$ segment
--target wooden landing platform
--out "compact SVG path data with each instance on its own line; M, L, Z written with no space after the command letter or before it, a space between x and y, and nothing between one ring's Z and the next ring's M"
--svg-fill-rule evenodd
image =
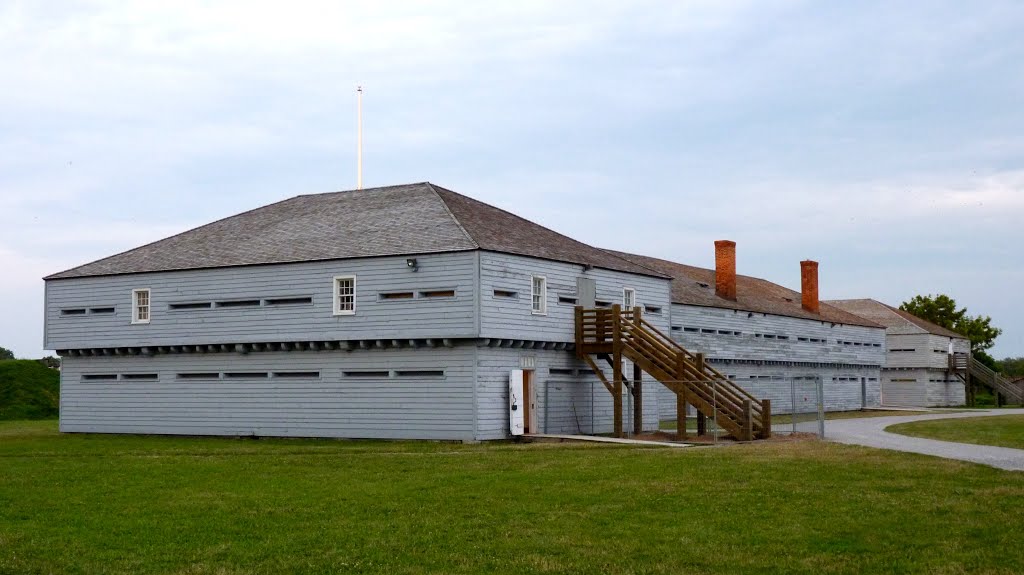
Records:
M526 434L522 437L530 438L563 440L620 444L627 445L654 446L676 448L692 447L692 444L671 442L666 442L597 436L583 435L540 434L539 434Z

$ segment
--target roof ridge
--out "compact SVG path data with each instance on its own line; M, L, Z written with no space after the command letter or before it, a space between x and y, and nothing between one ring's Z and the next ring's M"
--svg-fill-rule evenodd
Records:
M919 327L926 330L926 332L933 333L927 326L924 326L916 322L922 322L940 330L954 334L961 338L968 339L965 335L961 334L950 328L945 327L929 320L922 318L910 312L889 305L883 302L877 302L888 308L908 321L915 324ZM905 316L910 316L915 319L911 319ZM946 335L944 334L934 334L937 335ZM947 335L946 337L952 337Z
M451 210L442 196L437 191L432 183L428 181L424 183L438 199L446 212L470 242L480 249L480 243L469 233ZM439 186L447 191L452 193L456 193Z
M442 193L451 194L451 199L456 202L456 211L460 210L459 202L465 201L486 210L490 210L504 217L510 218L519 224L530 226L557 237L575 246L581 247L595 255L600 254L601 259L606 257L614 259L614 265L602 264L592 261L588 263L587 258L577 261L572 259L556 260L631 273L656 277L666 279L671 279L668 275L604 250L500 207L435 184L427 182L431 189L440 196L445 206L449 207ZM506 249L496 248L488 243L486 235L480 240L467 230L455 216L455 221L464 229L471 240L483 250L495 251L548 259L546 256ZM621 266L625 269L618 269L614 266ZM470 221L470 228L474 227Z
M61 271L46 276L41 279L45 280L54 279L84 267L106 261L129 253L138 250L205 228L209 227L224 221L238 217L260 210L295 200L304 196L300 195L296 195L273 203L260 206L224 217L202 225L187 229L176 234L155 240L142 245L133 247L129 249Z
M426 181L414 182L403 184L396 184L384 186L379 186L367 188L360 188L344 190L339 190L328 192L322 192L306 194L300 194L294 197L310 197L349 193L392 189L397 188L417 186L430 185L430 182Z
M462 194L438 185L436 187L446 192L466 198L472 201L489 207L521 221L544 229L548 231L562 236L570 240L595 249L600 249L575 239L567 235L525 218L514 213L494 205L490 204L469 196ZM428 184L433 188L436 186L433 184Z
M594 248L609 254L618 259L643 268L662 275L667 275L660 271L643 264L639 262L635 262L618 254L623 252L617 252L604 249L605 248L596 247Z

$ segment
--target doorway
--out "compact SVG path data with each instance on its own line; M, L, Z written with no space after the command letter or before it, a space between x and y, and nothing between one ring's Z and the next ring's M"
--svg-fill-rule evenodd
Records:
M535 383L534 370L523 370L524 424L524 432L527 434L533 434L539 432L537 423L538 419L537 414L536 387Z

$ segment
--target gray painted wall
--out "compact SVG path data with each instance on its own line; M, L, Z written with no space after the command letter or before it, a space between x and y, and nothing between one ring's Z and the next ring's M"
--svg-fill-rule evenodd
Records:
M474 345L454 348L284 352L157 355L153 357L65 357L61 377L61 432L75 432L334 437L367 438L405 438L470 440L474 438ZM320 371L320 378L258 378L183 380L177 374L204 372L266 372ZM398 371L444 370L444 376L399 376ZM388 377L355 377L351 371L389 370ZM160 379L143 381L123 379L130 374L157 374ZM83 379L104 374L117 374L122 378L114 381Z
M773 413L791 413L793 404L792 393L794 389L797 393L797 412L804 412L809 404L815 404L815 379L820 378L823 384L825 411L843 411L877 407L881 404L880 374L878 367L864 366L824 367L805 367L789 365L732 365L715 363L714 367L759 399L771 400ZM675 395L663 387L659 392L660 417L665 420L675 420Z
M418 272L407 269L405 256L385 258L141 274L51 281L46 284L45 340L47 348L60 349L246 342L366 339L455 338L456 348L439 348L189 354L138 356L65 357L62 379L62 431L80 432L453 439L495 439L508 437L507 389L509 372L519 367L521 355L533 356L542 424L554 432L576 431L579 420L601 432L612 430L611 398L593 373L567 351L477 347L475 337L571 342L574 338L573 304L559 304L559 296L575 296L577 275L595 278L599 299L620 303L624 286L636 289L636 303L656 305L662 313L648 315L649 321L668 332L668 280L600 270L583 271L581 266L486 252L417 256ZM357 276L356 313L351 316L333 316L333 276ZM131 291L137 288L151 289L151 323L131 325ZM319 377L217 377L213 379L184 379L178 374L316 371ZM544 274L548 282L548 314L543 316L531 314L531 276ZM173 310L171 304L259 299L260 306ZM657 383L647 378L647 427L657 427ZM61 309L91 309L114 306L114 314L62 315ZM267 299L312 296L312 304L268 305ZM423 290L455 289L455 298L418 298ZM444 370L444 377L399 376L400 371ZM381 300L380 293L415 291L414 299ZM519 297L511 300L494 298L494 288L517 290ZM345 372L385 370L388 377L355 377ZM550 368L574 370L571 375L550 374ZM155 381L131 378L155 373ZM114 374L114 380L96 378Z
M592 433L607 433L613 431L613 404L611 395L588 366L575 358L572 352L549 350L528 350L481 347L477 352L477 418L478 440L498 439L508 437L508 387L510 370L519 368L522 357L530 357L534 360L538 413L538 427L545 433ZM658 388L664 388L659 383L645 375L644 379L644 427L648 430L656 430L658 423ZM631 429L631 412L624 414L624 424ZM552 373L552 369L559 370L574 370L572 374ZM624 411L629 409L628 399L623 401ZM609 377L612 370L606 366L602 366ZM627 375L631 375L632 366L628 366Z
M888 350L885 368L921 368L946 369L948 362L948 348L951 338L927 333L917 334L890 334L886 337ZM955 353L970 353L970 346L968 340L956 338L952 338Z
M416 256L419 266L415 273L407 268L405 256L351 260L152 273L47 281L46 298L45 349L212 343L378 338L467 337L476 336L476 252ZM168 306L177 303L312 296L313 304L173 310ZM333 276L353 274L357 277L356 314L349 316L333 316ZM152 318L149 324L131 324L131 291L137 288L151 288ZM87 309L115 306L115 314L61 315L61 309ZM455 289L455 298L420 298L419 291ZM416 298L380 301L380 293L414 291Z
M886 338L884 329L840 324L829 322L724 309L672 304L672 337L692 351L705 353L710 357L737 359L880 365L885 361ZM811 342L812 338L825 342Z
M705 353L714 367L724 374L734 376L735 381L756 397L772 400L773 412L788 413L792 408L791 382L795 381L798 389L814 389L808 378L820 378L824 386L826 411L859 410L865 402L869 408L880 404L880 366L885 360L885 330L806 319L707 307L672 304L672 338L691 351ZM660 415L667 419L675 419L674 396L665 390L660 392ZM798 411L802 401L798 397Z
M887 369L882 371L882 405L905 407L935 407L964 405L966 401L965 386L962 380L954 376L947 377L945 370L919 369L904 368L906 369Z
M577 289L576 278L582 276L596 279L598 300L622 304L624 286L635 289L637 305L653 305L662 309L660 314L646 314L648 321L666 333L668 329L670 280L599 269L584 270L583 266L491 252L481 252L481 322L480 329L482 337L505 338L563 342L574 342L574 303L559 303L559 296L575 298ZM533 315L531 300L531 282L534 275L545 276L547 281L547 315ZM518 298L494 297L494 290L515 291Z

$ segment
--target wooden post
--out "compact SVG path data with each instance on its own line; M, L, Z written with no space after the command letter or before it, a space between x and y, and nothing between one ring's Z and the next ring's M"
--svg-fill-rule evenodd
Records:
M583 306L575 306L575 349L577 358L582 358L583 352Z
M752 440L754 438L753 429L753 419L752 404L750 400L743 400L742 405L742 409L744 414L743 431L741 440L746 441Z
M686 391L685 389L677 391L676 396L677 400L676 404L677 420L677 440L683 440L687 439L686 403Z
M677 440L682 440L687 439L687 398L686 383L682 381L685 370L685 358L681 353L677 353L676 358L676 368L674 376L676 380L676 394L677 400L676 404L677 426Z
M632 387L633 401L633 433L636 435L643 433L643 403L642 380L642 370L634 361L633 366L633 383ZM641 308L638 306L633 308L633 322L638 331L641 327Z
M697 413L697 432L698 436L706 436L706 415L698 410ZM703 353L695 353L695 366L699 375L703 380L705 371L705 357ZM717 393L713 393L713 402L717 402Z
M769 439L772 433L771 424L771 401L766 399L761 401L762 412L763 414L762 422L763 428L761 434L761 439Z
M633 433L637 435L643 433L643 424L642 373L641 369L635 362L633 365L633 383L632 387L633 401Z
M623 438L623 420L622 389L623 385L622 376L622 352L621 329L621 305L617 304L612 306L612 317L613 341L612 339L613 352L612 356L613 360L613 375L614 381L613 404L614 432L615 437Z

